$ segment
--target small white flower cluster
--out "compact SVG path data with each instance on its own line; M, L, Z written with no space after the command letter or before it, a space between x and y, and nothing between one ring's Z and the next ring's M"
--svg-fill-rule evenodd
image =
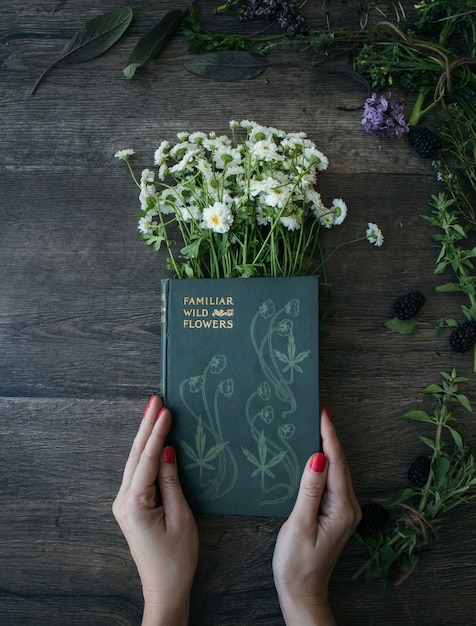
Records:
M179 133L177 143L172 147L168 141L163 141L155 152L154 161L158 169L157 178L161 189L156 187L154 172L146 168L142 173L140 184L140 198L142 213L139 222L139 229L144 234L153 234L159 214L175 214L178 221L194 222L202 229L209 229L219 234L227 233L244 213L261 226L271 225L277 220L291 231L300 229L307 214L311 211L323 226L329 228L344 221L348 209L343 199L335 199L329 209L324 206L320 194L315 188L317 172L328 168L328 160L303 133L288 133L243 119L240 123L230 122L234 138L213 133ZM247 131L243 143L237 143L234 131L240 126ZM129 151L122 151L116 155L119 159ZM176 184L165 184L169 176ZM252 207L255 215L249 213Z
M154 162L157 170L144 169L137 183L141 208L138 226L143 238L157 251L164 242L168 246L170 266L179 275L288 275L304 273L320 242L322 227L327 229L342 223L348 213L345 201L336 197L327 209L316 186L318 173L328 168L328 159L303 132L288 133L247 120L230 122L231 136L199 132L179 133L175 145L163 140L154 153ZM172 241L166 232L173 223L179 227L185 245L180 252L185 263L180 267L172 257ZM115 156L125 161L134 177L129 160L134 150L119 150ZM199 263L205 264L207 269L198 268Z

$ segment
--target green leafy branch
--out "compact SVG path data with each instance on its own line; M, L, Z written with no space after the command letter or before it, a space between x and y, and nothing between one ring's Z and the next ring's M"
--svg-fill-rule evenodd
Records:
M474 260L476 256L476 246L467 248L462 243L468 241L469 236L474 230L474 225L467 221L462 222L460 212L456 203L456 198L449 198L444 192L431 197L430 204L433 208L432 213L420 217L441 231L432 235L432 239L440 244L440 251L435 263L434 274L440 275L449 269L453 271L456 280L439 285L436 289L438 292L447 293L461 292L468 297L469 303L460 305L464 317L470 322L476 322L476 275L474 271ZM439 335L446 326L454 327L458 324L452 319L441 319L439 327ZM474 356L474 371L476 371L476 344L473 350Z
M384 504L387 509L400 511L389 532L382 531L376 536L367 536L357 533L357 538L369 549L370 557L354 576L354 580L364 574L368 580L381 578L384 586L389 577L396 578L397 584L403 582L416 568L422 551L432 539L436 539L443 515L461 505L476 501L476 457L474 451L469 447L460 431L451 408L456 405L471 413L471 406L467 396L459 392L459 384L467 382L467 378L459 377L454 369L449 373L441 372L442 383L429 385L423 392L431 395L438 405L432 414L422 410L413 410L402 416L407 419L432 425L436 429L434 438L420 436L420 440L431 450L431 464L427 481L423 487L408 487L399 491ZM448 451L448 442L444 434L448 434L452 449Z

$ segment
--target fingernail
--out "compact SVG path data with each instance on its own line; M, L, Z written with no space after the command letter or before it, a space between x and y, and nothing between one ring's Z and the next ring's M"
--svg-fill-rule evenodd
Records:
M333 421L332 418L331 414L326 406L321 401L320 405L321 411L326 414L327 419L331 422Z
M167 411L166 407L162 407L159 412L157 418L158 421L164 414Z
M150 396L148 403L144 411L143 418L144 418L146 414L149 409L154 398L153 394L152 396Z
M164 461L165 463L170 465L175 463L175 451L173 447L174 446L168 446L164 448Z
M320 453L316 453L311 457L310 464L310 468L312 472L318 473L322 473L325 469L327 464L327 460L324 454Z

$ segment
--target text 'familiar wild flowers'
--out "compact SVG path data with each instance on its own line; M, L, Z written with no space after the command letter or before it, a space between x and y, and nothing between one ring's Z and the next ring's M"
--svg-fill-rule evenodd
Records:
M144 169L137 180L130 163L134 150L119 150L115 156L125 161L140 191L139 229L145 242L157 251L164 245L168 251L168 265L178 278L208 277L289 276L306 274L322 262L322 232L343 222L347 214L347 205L343 199L335 198L327 209L316 186L318 173L328 168L328 158L301 132L290 133L244 120L240 122L230 122L231 136L199 132L179 133L175 145L163 140L154 153L155 170ZM377 226L373 224L372 237L367 232L365 238L376 245L381 245L383 238ZM174 239L178 228L183 244L179 253L175 252Z

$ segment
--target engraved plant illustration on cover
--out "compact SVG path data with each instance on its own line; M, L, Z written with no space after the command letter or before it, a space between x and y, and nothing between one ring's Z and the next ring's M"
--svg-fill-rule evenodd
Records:
M249 337L258 362L256 387L247 391L240 417L247 432L246 445L235 441L233 450L225 435L222 421L233 405L236 411L236 399L232 399L236 385L231 377L226 378L227 355L214 354L203 370L180 382L180 398L195 421L194 441L177 440L186 456L185 469L197 473L200 491L193 499L201 501L216 499L228 494L236 484L239 471L244 472L246 480L258 483L262 498L260 505L278 504L289 500L296 492L300 477L300 467L292 445L297 426L297 402L292 388L296 378L301 375L310 351L298 348L295 330L295 322L299 315L299 300L292 299L279 309L273 300L267 299L260 306L250 322ZM243 455L237 460L236 455Z
M179 390L181 400L191 416L196 420L196 429L194 442L187 442L182 439L178 439L179 443L189 460L184 470L198 471L201 492L195 495L194 500L211 500L222 497L232 490L236 482L238 474L237 463L228 441L224 440L220 414L224 411L220 406L223 399L229 399L233 394L234 388L233 379L209 380L220 375L226 367L227 363L226 355L214 354L201 374L193 376L181 382ZM202 410L197 412L196 405Z
M296 430L295 415L297 407L296 399L292 387L296 375L303 374L302 364L309 356L311 350L297 351L293 318L299 317L299 300L293 299L289 301L281 308L277 308L273 300L267 299L259 308L252 320L250 328L251 341L265 379L248 399L245 411L247 421L256 446L254 450L242 447L242 452L253 468L251 478L259 479L264 499L261 504L275 504L284 502L293 496L297 488L300 477L300 467L291 442ZM280 402L269 402L274 395ZM279 406L283 407L279 413L275 408Z

